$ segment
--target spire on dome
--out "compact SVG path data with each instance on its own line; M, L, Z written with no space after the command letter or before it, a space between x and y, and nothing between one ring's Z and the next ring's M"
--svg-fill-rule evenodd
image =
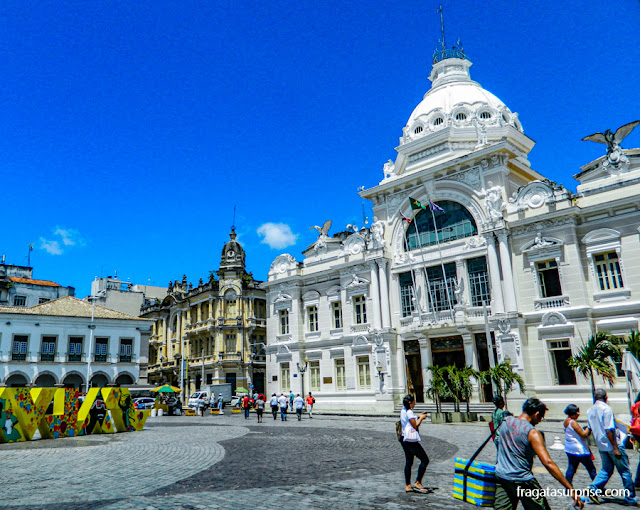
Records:
M440 15L442 38L440 42L442 46L441 50L437 47L434 51L433 58L433 64L445 59L454 58L466 60L466 58L462 44L459 38L458 39L456 45L449 48L446 47L445 38L445 34L443 12L443 8L441 4L437 10Z

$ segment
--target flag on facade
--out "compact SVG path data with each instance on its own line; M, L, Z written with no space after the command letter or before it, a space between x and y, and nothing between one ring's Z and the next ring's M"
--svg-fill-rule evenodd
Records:
M428 202L428 206L413 198L409 197L411 207L414 211L420 209L433 211L444 212L444 209L439 206L431 201Z
M401 218L401 219L409 224L411 223L411 220L405 216L401 213L400 212Z

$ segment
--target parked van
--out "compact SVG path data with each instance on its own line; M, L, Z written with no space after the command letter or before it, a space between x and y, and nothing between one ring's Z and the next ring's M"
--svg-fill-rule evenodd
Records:
M209 393L205 391L199 391L194 393L189 397L188 404L188 408L208 407L209 403Z

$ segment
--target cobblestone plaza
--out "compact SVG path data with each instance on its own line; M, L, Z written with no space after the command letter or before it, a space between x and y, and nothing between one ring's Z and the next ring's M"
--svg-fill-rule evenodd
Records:
M263 424L257 424L254 415L247 421L240 415L226 414L222 416L150 418L143 432L0 445L0 465L4 466L0 507L13 510L40 509L162 510L295 508L344 509L473 508L451 497L454 456L469 457L488 435L487 423L433 425L426 423L421 427L422 442L431 460L424 481L426 486L439 488L431 495L405 494L403 477L404 455L395 437L394 419L390 417L355 417L318 415L312 419L275 421L267 414ZM542 486L561 488L536 460L534 471ZM541 426L550 447L555 436L561 436L561 423L546 422ZM550 450L552 457L564 472L567 466L564 451ZM493 463L496 449L490 443L478 459ZM581 468L574 480L576 488L586 487L589 477ZM567 508L570 504L568 497L549 500L554 510ZM614 474L607 488L621 488L618 475ZM631 470L635 473L638 455L630 451Z

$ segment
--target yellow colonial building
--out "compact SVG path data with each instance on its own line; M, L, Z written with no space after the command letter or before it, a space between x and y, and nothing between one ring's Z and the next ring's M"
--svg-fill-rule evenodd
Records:
M245 252L236 239L236 234L232 227L229 240L223 247L220 268L216 273L212 272L206 284L201 278L197 286L187 282L186 276L180 281L170 282L166 296L160 301L150 303L142 307L142 317L154 320L150 336L149 365L148 377L151 384L170 384L184 388L183 396L210 384L231 383L234 389L242 387L264 393L265 383L266 300L265 291L252 275L245 270Z

